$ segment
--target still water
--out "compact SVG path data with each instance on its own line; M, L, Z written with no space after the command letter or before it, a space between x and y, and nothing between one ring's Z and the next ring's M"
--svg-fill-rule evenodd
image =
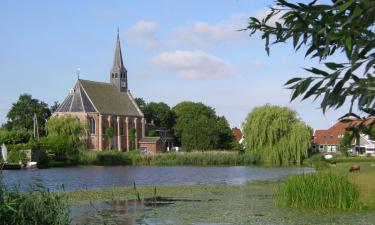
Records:
M134 182L138 185L145 186L193 185L199 184L208 185L241 185L252 181L280 179L288 175L313 172L315 169L302 167L284 168L246 167L242 166L226 167L205 167L189 166L167 167L154 167L150 166L144 167L125 167L121 166L115 167L88 166L84 167L54 168L49 169L8 171L3 171L3 180L9 188L18 185L22 188L26 187L37 180L41 181L45 186L51 190L55 191L60 189L63 183L66 191L70 191L80 189L93 189L113 187L119 187L133 184Z

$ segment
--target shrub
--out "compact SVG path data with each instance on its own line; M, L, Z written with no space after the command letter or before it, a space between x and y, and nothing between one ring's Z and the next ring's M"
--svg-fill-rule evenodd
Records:
M9 151L8 160L9 163L13 163L18 164L19 162L23 162L27 161L27 157L25 151L19 150L11 150L13 151Z
M25 131L17 130L9 130L11 131L4 130L0 130L0 144L4 143L4 144L8 145L13 144L26 143L30 140L31 136L31 134Z
M358 204L358 200L359 192L357 186L348 181L347 177L340 175L336 175L329 173L316 173L314 174L305 174L292 176L285 181L285 185L280 188L277 192L278 198L278 203L284 205L294 207L323 208L322 209L332 208L345 209L357 208Z
M48 225L46 224L61 225L69 225L69 210L63 195L55 193L51 193L45 188L42 185L38 184L31 186L24 192L22 192L16 188L13 191L7 190L0 176L0 224L12 225L29 224Z

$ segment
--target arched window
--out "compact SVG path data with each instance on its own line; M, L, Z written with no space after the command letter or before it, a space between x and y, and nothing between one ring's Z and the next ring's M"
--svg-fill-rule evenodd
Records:
M123 121L120 119L120 135L123 136L125 132L124 129L125 128L124 125Z
M89 131L91 135L95 135L96 131L96 126L95 119L91 117L89 119Z

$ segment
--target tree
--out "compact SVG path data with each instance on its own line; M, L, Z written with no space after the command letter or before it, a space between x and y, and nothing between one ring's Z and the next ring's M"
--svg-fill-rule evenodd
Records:
M164 129L170 130L174 125L175 123L175 115L174 113L166 103L161 102L157 103L153 102L149 102L144 108L144 115L148 122L149 121L154 121L155 125Z
M140 110L143 112L146 105L146 103L143 98L136 98L134 99Z
M54 101L54 103L50 108L51 113L53 113L57 111L57 110L60 106L59 102L58 101Z
M51 116L51 112L47 104L37 99L33 99L31 95L25 94L21 94L17 102L13 104L10 110L7 115L8 120L6 124L4 125L7 130L11 130L13 129L25 131L33 131L33 124L34 112L37 116L41 132L45 131L43 130L44 126L47 119Z
M219 138L218 148L228 150L237 147L237 143L239 144L237 140L236 140L232 131L230 128L229 124L225 117L223 116L219 116L217 120L217 127Z
M194 149L201 150L205 150L223 148L230 146L231 137L229 125L224 117L217 117L215 110L201 103L187 102L183 102L176 105L173 110L176 115L176 123L173 129L176 136L186 150L190 150Z
M308 156L308 151L312 134L311 130L307 125L297 118L297 113L289 108L269 105L265 105L265 106L253 109L248 115L243 126L243 130L246 146L246 152L260 156L260 161L276 165L301 164L304 158Z
M302 99L322 97L320 105L324 113L329 108L340 108L345 102L350 101L350 109L347 115L352 115L352 110L354 105L369 115L375 116L375 79L374 75L375 65L375 54L374 50L375 42L374 26L375 20L375 2L371 0L333 0L331 4L317 4L315 0L306 5L302 3L294 4L284 0L276 0L276 7L272 7L270 12L262 21L252 16L247 28L253 35L257 31L261 32L262 37L265 41L265 49L269 55L270 45L292 40L295 51L300 50L302 46L307 46L305 57L317 58L327 69L308 68L304 69L312 74L309 78L295 77L284 84L292 91L291 101L300 96ZM345 52L346 62L329 62L328 58L338 52ZM271 18L275 18L281 14L280 21L270 25Z
M87 125L83 123L68 115L57 118L53 118L49 119L46 125L47 137L42 138L40 143L42 147L47 150L54 160L68 162L74 162L78 159L79 153L79 149L83 146L84 141L87 137Z
M353 136L349 133L351 132L345 131L343 137L340 138L340 150L341 154L345 155L343 156L348 156L348 150L351 148L352 144Z
M129 140L131 145L133 146L135 144L136 138L136 130L135 128L131 128L129 131Z

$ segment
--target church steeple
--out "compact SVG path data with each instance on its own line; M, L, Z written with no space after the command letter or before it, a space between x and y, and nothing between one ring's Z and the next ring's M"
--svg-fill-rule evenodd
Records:
M119 34L119 29L117 32L117 38L113 63L113 65L110 71L110 79L111 83L115 85L121 92L126 92L128 89L127 75L127 71L123 63L121 48Z

